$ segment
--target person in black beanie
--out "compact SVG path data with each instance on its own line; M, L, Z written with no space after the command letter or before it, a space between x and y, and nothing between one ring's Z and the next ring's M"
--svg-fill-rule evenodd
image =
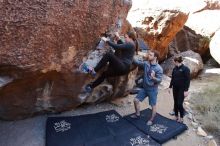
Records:
M183 123L184 110L183 105L184 99L187 95L188 97L189 92L188 92L190 84L190 69L182 63L183 61L183 60L182 56L175 56L174 59L175 66L172 72L171 83L170 81L169 92L170 94L172 89L173 93L174 105L175 118L177 121ZM180 112L180 116L179 118L179 114Z

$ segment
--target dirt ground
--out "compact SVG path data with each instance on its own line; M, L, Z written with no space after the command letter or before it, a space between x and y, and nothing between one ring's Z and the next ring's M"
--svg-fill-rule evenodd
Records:
M45 146L45 132L46 120L48 116L53 116L55 115L45 115L23 120L17 121L0 121L0 146ZM135 95L131 95L125 99L126 103L119 106L109 103L103 103L95 105L85 105L80 107L75 110L70 111L59 114L55 116L70 116L99 112L114 109L122 115L126 115L134 112L134 109L132 101ZM204 138L197 135L195 131L191 125L189 120L186 115L184 122L188 125L189 129L183 133L184 134L179 135L177 139L172 139L164 144L162 146L206 146L207 144ZM157 109L160 114L169 118L173 118L169 114L173 107L173 102L172 95L169 95L167 89L159 90L158 102ZM192 81L191 90L192 92L197 89L197 85L201 87L201 81L195 80ZM145 101L141 104L141 108L144 109L149 107L148 100L143 100Z

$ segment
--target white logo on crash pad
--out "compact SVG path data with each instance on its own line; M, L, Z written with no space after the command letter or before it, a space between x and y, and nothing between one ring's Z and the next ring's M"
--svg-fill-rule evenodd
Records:
M135 138L131 138L130 140L130 144L133 146L138 146L147 145L148 146L149 144L149 140L141 137L142 136L139 136Z
M157 124L155 124L151 126L150 129L151 132L155 132L161 134L163 134L165 131L166 133L166 131L168 127L167 127L163 125Z
M113 114L109 115L106 115L106 121L108 122L112 122L110 123L115 122L119 121L119 117L117 115Z
M54 123L54 128L56 132L63 132L68 130L71 129L71 124L67 122L64 120L62 120L62 121Z

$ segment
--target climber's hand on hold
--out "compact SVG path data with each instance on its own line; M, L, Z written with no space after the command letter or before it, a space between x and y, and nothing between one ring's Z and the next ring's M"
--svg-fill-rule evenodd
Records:
M100 39L103 40L105 42L109 41L109 38L103 37Z

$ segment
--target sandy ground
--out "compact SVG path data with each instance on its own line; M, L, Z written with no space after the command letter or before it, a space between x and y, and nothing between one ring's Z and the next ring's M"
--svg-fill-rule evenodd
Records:
M45 146L45 134L46 118L49 116L55 116L53 115L43 115L45 116L40 116L23 120L10 122L0 121L0 146ZM133 102L119 106L113 104L107 103L102 103L95 105L85 105L75 110L62 113L56 116L72 116L82 114L94 113L102 111L114 109L122 115L126 115L134 112ZM180 135L177 139L173 139L162 145L167 146L205 146L204 142L202 138L196 135L195 131L193 129L190 125L186 116L185 119L185 123L189 126L189 130ZM172 96L168 94L167 90L160 90L158 101L158 112L163 115L169 118L173 118L168 114L172 109L173 103ZM149 107L146 99L141 105L142 109ZM129 96L126 100L132 101L135 96Z

